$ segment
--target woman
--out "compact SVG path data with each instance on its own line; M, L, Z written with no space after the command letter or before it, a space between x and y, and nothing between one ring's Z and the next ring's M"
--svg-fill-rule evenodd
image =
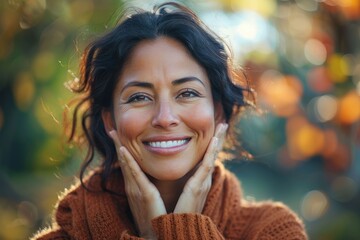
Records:
M36 235L33 239L307 239L301 220L284 205L271 202L255 203L242 200L240 187L236 177L226 170L220 162L216 160L226 136L230 135L231 128L227 130L228 125L246 104L244 97L246 88L240 86L230 68L229 59L223 44L216 35L209 31L189 9L174 3L167 3L154 8L153 12L141 11L128 16L115 28L89 45L82 58L80 85L72 87L84 96L75 109L70 139L74 138L79 110L85 108L81 116L83 132L89 144L89 151L81 172L81 183L68 190L59 201L52 226ZM102 161L100 167L83 179L85 171L95 158L95 152L101 153Z

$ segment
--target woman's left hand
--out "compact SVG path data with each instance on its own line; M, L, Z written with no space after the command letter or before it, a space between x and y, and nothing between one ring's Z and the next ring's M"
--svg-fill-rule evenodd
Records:
M187 182L180 197L174 210L174 213L201 213L203 209L208 193L211 187L212 181L212 175L217 157L218 153L222 149L222 144L226 135L226 131L228 126L226 123L220 123L216 128L214 136L211 140L208 147L203 159L200 165L194 174Z

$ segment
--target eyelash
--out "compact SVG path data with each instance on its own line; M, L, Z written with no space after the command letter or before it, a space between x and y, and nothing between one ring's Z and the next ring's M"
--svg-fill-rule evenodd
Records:
M151 100L151 98L145 94L143 93L136 93L132 95L131 95L127 101L126 103L142 102ZM185 89L184 91L180 92L180 94L176 97L177 99L182 98L186 99L188 98L201 97L201 94L194 90L190 89ZM193 96L190 96L188 95L192 95ZM183 96L186 95L187 95L187 96Z
M127 101L127 103L138 102L148 101L151 98L149 97L143 93L136 93L132 95L131 95ZM147 99L147 100L144 99L148 98Z
M180 93L177 98L181 97L182 98L188 98L199 97L201 96L200 93L197 92L197 91L190 89L186 89ZM180 96L185 94L187 94L187 95L191 94L194 96L184 96L182 97Z

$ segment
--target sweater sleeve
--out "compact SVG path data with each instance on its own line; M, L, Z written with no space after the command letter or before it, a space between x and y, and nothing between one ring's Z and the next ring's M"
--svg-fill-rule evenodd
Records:
M185 213L179 214L172 213L172 214L163 215L159 217L152 220L153 229L159 240L166 239L173 239L177 240L184 239L201 239L205 240L210 239L225 239L222 235L218 230L216 226L211 219L207 216L200 214Z
M262 229L259 229L258 237L255 239L264 240L273 240L277 239L296 240L306 240L307 237L304 226L301 220L289 209L285 206L277 206L269 212L267 218L264 219Z
M295 240L306 240L307 238L304 226L302 222L295 213L282 203L274 202L265 202L257 204L249 204L249 207L244 207L241 215L243 219L246 219L245 228L246 229L243 233L246 239L257 240L274 240L278 239Z
M60 239L64 240L66 239L70 239L70 237L62 230L60 229L46 228L36 233L30 240L60 240Z
M62 198L59 202L56 207L54 218L51 226L37 233L32 239L33 240L37 239L40 240L75 239L79 239L85 237L89 237L87 233L86 227L86 223L85 219L76 216L81 216L80 212L83 207L82 201L79 201L79 191L65 191ZM80 228L75 226L84 226Z
M99 222L103 223L103 218L99 217L100 213L96 214L100 219L96 219L93 215L89 216L89 213L85 211L86 206L86 201L83 200L85 194L84 190L79 188L73 191L66 191L56 208L54 219L51 226L37 233L31 240L50 240L95 239L108 239L131 240L145 240L134 235L129 231L115 224L113 226L103 227Z

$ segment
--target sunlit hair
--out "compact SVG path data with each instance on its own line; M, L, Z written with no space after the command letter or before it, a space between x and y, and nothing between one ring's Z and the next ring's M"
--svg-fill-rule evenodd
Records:
M156 7L151 11L138 10L134 13L125 16L116 27L94 41L85 49L80 66L80 78L77 85L71 86L74 92L81 94L81 98L76 103L71 124L66 128L69 132L69 142L78 139L82 139L88 144L88 151L81 169L80 176L81 182L87 169L94 159L97 152L101 155L102 181L102 187L105 191L106 180L117 161L116 150L112 140L107 135L102 118L102 110L113 111L112 107L113 93L120 74L133 49L142 41L156 39L160 37L166 37L174 39L182 43L192 56L205 70L210 81L214 103L222 105L224 117L227 123L232 123L233 118L237 115L243 107L248 105L244 95L253 95L246 84L242 84L232 67L226 46L217 35L210 31L190 9L175 3L165 3ZM82 135L78 137L78 119L81 120Z

